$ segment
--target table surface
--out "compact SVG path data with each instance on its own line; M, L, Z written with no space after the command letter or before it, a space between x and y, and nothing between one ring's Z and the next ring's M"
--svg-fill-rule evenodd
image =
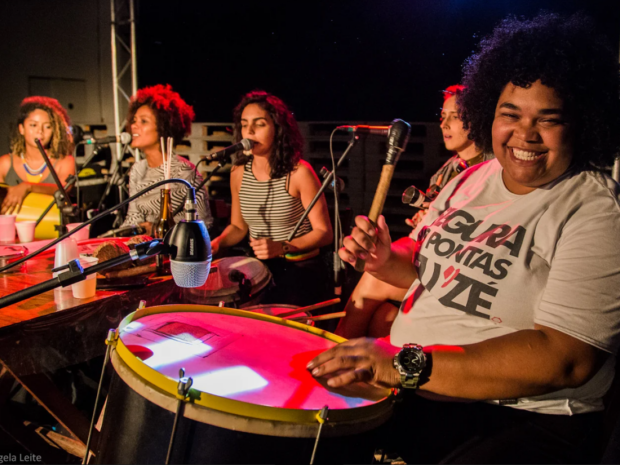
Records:
M146 301L146 306L181 302L182 292L174 283L171 276L152 277L147 285L137 289L117 291L109 290L97 290L96 295L87 299L75 299L70 289L58 288L0 309L0 360L16 372L31 373L49 371L85 361L104 353L105 349L104 341L108 330L116 327L126 315L136 310L141 300ZM4 296L52 278L51 270L54 263L54 249L49 250L25 263L23 272L0 273L0 296ZM91 253L103 239L81 241L78 245L79 253Z

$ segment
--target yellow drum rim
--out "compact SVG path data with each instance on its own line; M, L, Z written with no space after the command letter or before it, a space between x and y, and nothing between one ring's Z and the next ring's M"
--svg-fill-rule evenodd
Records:
M119 326L119 336L116 341L115 348L120 358L139 376L148 383L174 397L178 398L177 389L178 381L160 373L147 365L141 360L129 351L120 338L120 332L130 323L146 316L155 314L189 312L224 314L271 322L277 324L290 327L316 335L337 343L346 342L344 338L317 328L272 316L250 312L242 310L211 306L185 304L156 306L140 309L128 315L122 321ZM190 393L190 402L196 405L226 413L268 421L277 421L295 423L316 423L319 410L292 409L259 405L243 401L231 399L211 394L191 388ZM367 418L373 418L389 409L391 405L390 392L386 388L386 397L370 405L345 409L335 409L329 411L329 423L358 421Z

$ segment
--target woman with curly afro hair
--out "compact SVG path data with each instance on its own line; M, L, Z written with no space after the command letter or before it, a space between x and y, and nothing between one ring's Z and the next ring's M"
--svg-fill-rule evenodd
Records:
M303 140L294 117L282 100L264 91L254 91L245 95L234 111L234 139L236 143L243 138L253 140L253 149L237 158L231 176L232 211L231 224L211 243L214 251L237 244L249 234L249 243L256 257L266 262L273 274L277 287L282 290L286 287L283 282L284 278L294 276L289 272L300 268L309 269L313 263L320 261L320 257L316 257L320 247L330 244L332 240L332 230L324 195L314 206L292 240L286 240L320 187L318 179L311 166L302 159ZM302 281L307 288L312 288L312 283L298 279L296 289ZM287 261L284 255L295 256L299 261ZM301 303L297 301L279 301L290 304ZM315 256L306 260L299 260L308 255ZM321 294L314 293L314 298ZM282 276L279 283L278 276Z
M170 85L157 85L141 89L132 97L127 115L128 129L132 136L131 146L142 151L144 159L134 164L131 169L129 191L133 195L153 184L164 179L163 162L160 140L163 136L165 142L170 136L177 146L191 130L191 123L194 118L193 108L184 101L177 92L173 91ZM152 234L152 226L159 219L160 205L160 193L155 189L130 203L123 226L142 226L148 234ZM176 154L172 156L171 177L184 179L196 186L203 180L195 171L195 165ZM212 217L208 206L206 190L202 189L196 192L198 217L209 227L212 223ZM186 188L179 184L171 184L171 207L173 211L184 202ZM175 218L178 221L184 217L181 211Z
M74 159L71 154L74 146L70 120L66 111L55 98L39 96L33 96L24 99L21 103L15 128L11 140L11 153L0 157L0 181L9 186L0 210L1 214L17 214L26 196L31 192L53 195L57 187L34 140L39 139L52 163L62 183L65 184L67 177L75 173Z
M494 152L496 158L463 171L444 187L411 237L416 241L412 255L390 247L389 231L382 217L376 228L361 217L339 254L347 262L366 256L366 270L379 279L409 290L391 329L390 343L370 339L349 341L319 355L307 367L334 389L359 380L375 386L401 388L405 399L397 410L391 435L398 453L409 463L592 463L600 461L603 399L613 380L616 354L620 345L620 249L616 243L620 226L620 186L595 166L607 165L619 147L620 106L618 96L620 77L617 57L585 17L542 14L531 20L507 19L500 24L465 65L463 83L467 86L459 102L463 122L478 145Z

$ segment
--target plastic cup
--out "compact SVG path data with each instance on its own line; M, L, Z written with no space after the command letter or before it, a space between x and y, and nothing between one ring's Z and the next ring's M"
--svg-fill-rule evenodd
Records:
M15 227L20 243L26 243L34 241L34 236L36 224L36 221L21 221L16 223L15 222Z
M90 225L88 225L88 226L82 229L71 236L72 237L74 238L76 242L78 242L89 239L90 229ZM77 227L83 224L84 223L71 223L66 225L68 231L71 231Z
M87 276L85 280L72 285L72 289L73 297L79 299L92 298L96 293L96 288L97 282L96 277L96 273ZM81 254L79 259L83 269L98 264L98 258Z
M15 221L16 215L0 215L0 243L15 243Z
M77 244L73 237L68 237L56 245L55 259L54 264L54 269L65 265L70 261L79 258L79 256ZM54 272L53 275L55 277L60 273L64 272L62 271L60 272ZM68 289L68 287L64 289Z

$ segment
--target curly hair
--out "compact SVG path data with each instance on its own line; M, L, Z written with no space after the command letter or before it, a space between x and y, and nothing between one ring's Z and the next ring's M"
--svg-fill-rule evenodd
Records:
M615 55L602 37L598 35L591 20L580 14L565 17L557 14L544 13L530 20L519 20L513 17L504 20L496 27L491 35L481 41L478 51L465 62L463 83L467 88L460 97L458 102L464 127L470 131L469 137L486 151L492 150L492 128L497 102L506 85L510 83L526 89L539 79L543 85L554 89L559 98L563 101L569 123L573 129L574 151L573 162L578 166L584 167L591 163L600 166L610 163L620 144L619 66Z
M159 137L167 138L172 137L175 145L179 144L185 136L189 134L191 130L191 124L194 119L195 115L193 108L184 101L177 92L173 91L169 84L163 85L159 84L150 87L146 87L137 91L130 101L126 123L129 128L138 109L143 106L149 107L155 115L156 119L157 129Z
M38 109L45 111L49 116L52 127L52 137L47 148L50 152L49 156L52 158L59 158L73 153L74 143L71 128L71 122L67 112L56 99L42 96L32 96L26 98L21 102L18 113L17 123L12 133L10 145L12 153L18 155L25 152L25 137L19 133L19 127L32 112Z
M296 120L284 102L277 97L262 90L256 90L246 94L235 108L233 114L234 127L233 132L234 142L238 142L242 139L241 132L241 118L243 110L247 105L255 103L269 113L275 125L274 147L269 158L269 163L271 170L270 175L272 179L280 178L293 171L302 158L303 144L303 138L299 130ZM244 165L250 158L244 154L237 156L234 165Z

